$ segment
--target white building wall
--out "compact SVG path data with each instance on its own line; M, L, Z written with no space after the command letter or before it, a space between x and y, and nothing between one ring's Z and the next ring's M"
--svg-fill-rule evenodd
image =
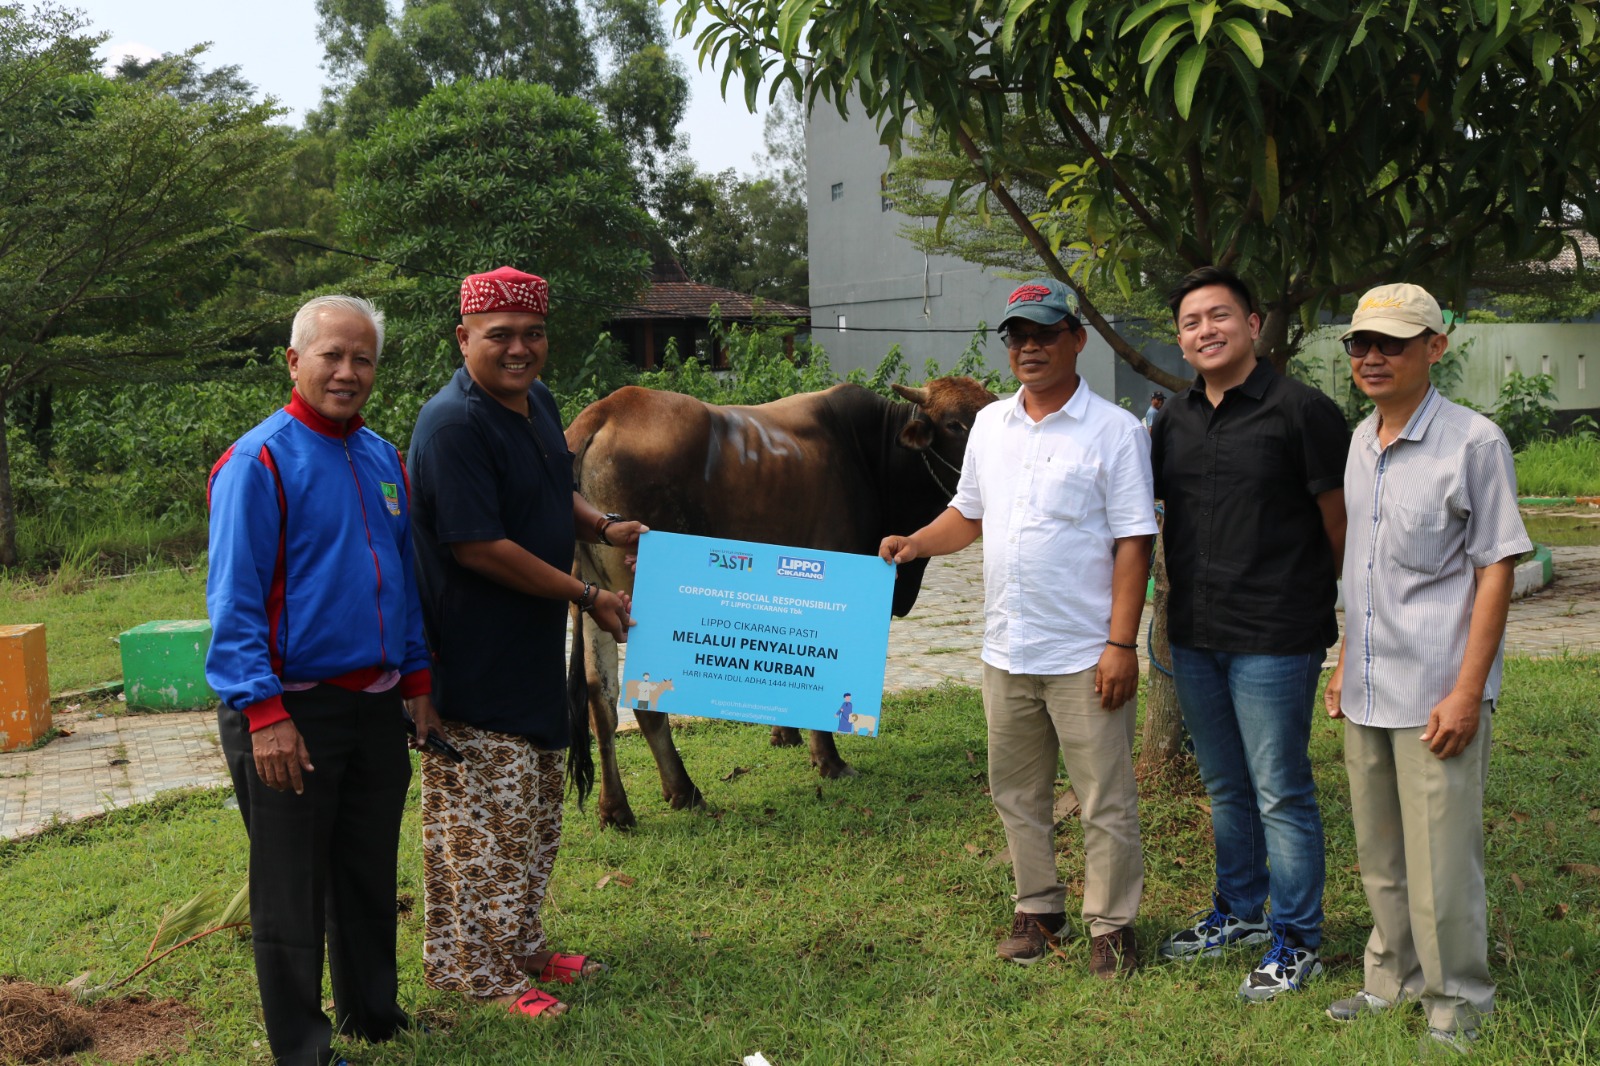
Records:
M889 164L889 150L879 143L876 125L857 115L846 123L832 107L820 101L807 123L809 249L812 340L824 348L836 372L876 367L893 344L899 344L915 377L930 357L947 370L961 354L980 321L995 328L1018 281L948 256L926 256L899 233L910 219L883 205L883 175ZM1077 369L1097 394L1115 398L1117 383L1111 349L1092 329ZM1004 371L1008 367L1007 351L991 331L982 350L989 367Z

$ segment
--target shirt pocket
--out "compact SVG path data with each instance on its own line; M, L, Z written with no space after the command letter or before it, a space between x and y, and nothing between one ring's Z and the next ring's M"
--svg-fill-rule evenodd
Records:
M1095 498L1100 470L1097 465L1084 463L1048 464L1040 482L1038 493L1038 506L1040 513L1047 517L1078 523L1086 517Z
M1392 542L1396 561L1402 568L1430 576L1437 575L1444 565L1449 534L1449 512L1445 510L1418 510L1399 504L1391 504L1394 527Z

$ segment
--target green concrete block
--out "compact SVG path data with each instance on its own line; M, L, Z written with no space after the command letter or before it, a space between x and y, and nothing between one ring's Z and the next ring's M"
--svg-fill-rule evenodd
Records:
M151 621L128 630L119 636L126 703L130 709L165 711L200 709L216 703L217 697L205 679L204 664L211 637L211 626L207 620L180 620L176 621Z

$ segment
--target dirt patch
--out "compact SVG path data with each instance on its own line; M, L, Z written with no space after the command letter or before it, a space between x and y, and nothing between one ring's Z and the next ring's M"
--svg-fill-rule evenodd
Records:
M54 1063L60 1066L75 1066L77 1052L92 1052L97 1058L116 1063L131 1063L143 1057L183 1049L189 1031L199 1020L198 1012L174 999L154 1000L142 995L106 998L86 1005L77 1003L69 993L16 980L0 981L0 1064Z

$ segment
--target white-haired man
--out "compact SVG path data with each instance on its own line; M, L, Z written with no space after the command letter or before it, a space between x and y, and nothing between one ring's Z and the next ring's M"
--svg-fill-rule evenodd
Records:
M222 743L250 841L249 885L254 956L269 1044L278 1066L324 1066L345 1061L331 1050L332 1027L321 1006L323 945L327 942L338 1032L374 1041L386 1040L409 1023L396 1001L396 861L401 814L411 774L402 704L412 713L421 739L437 726L411 549L407 479L396 449L363 425L359 412L371 393L383 336L382 312L358 297L326 296L305 303L294 319L286 358L293 387L289 402L235 442L215 464L207 491L211 512L207 602L213 629L205 673L224 703L218 714Z

